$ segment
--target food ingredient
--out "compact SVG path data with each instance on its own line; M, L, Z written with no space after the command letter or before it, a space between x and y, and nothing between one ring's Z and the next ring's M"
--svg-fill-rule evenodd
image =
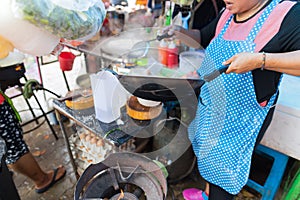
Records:
M97 1L94 5L89 7L85 10L75 10L70 4L70 8L66 8L54 3L50 0L15 0L15 5L13 5L14 11L15 16L21 18L42 29L48 31L57 36L61 38L65 38L70 40L74 40L79 39L86 37L92 37L99 31L106 14L105 10L104 5L101 1Z

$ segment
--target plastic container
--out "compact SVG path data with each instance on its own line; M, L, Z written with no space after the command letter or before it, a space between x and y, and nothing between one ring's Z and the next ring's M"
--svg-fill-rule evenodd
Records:
M171 42L170 43L168 47L168 56L167 67L173 69L173 68L177 68L178 66L178 47L177 49L176 45L173 41Z
M172 8L171 10L170 6L171 8L170 3L169 1L168 4L166 0L166 4L165 19L165 26L167 26L171 25L172 12Z
M190 189L185 189L183 192L183 196L185 200L204 200L203 196L202 195L203 191L195 188L188 188Z
M68 71L72 70L75 57L77 57L71 52L61 52L58 58L60 65L61 70L64 71Z
M198 69L200 66L205 56L205 52L203 51L187 51L180 53L179 58L179 68L181 72L186 73L192 72Z
M96 118L102 122L106 123L110 123L116 120L120 117L121 113L120 112L120 108L125 105L127 99L129 94L123 87L115 75L108 71L101 71L96 74L91 74L90 77L93 94Z

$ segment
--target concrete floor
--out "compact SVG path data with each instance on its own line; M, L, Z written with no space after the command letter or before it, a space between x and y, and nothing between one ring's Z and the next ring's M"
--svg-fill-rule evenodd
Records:
M21 174L14 173L14 180L22 200L60 200L64 199L71 200L73 199L74 188L76 184L76 179L64 141L58 125L54 125L54 128L59 138L60 139L56 140L49 129L48 125L45 122L39 129L24 135L24 138L30 148L31 151L42 168L46 171L54 169L57 166L61 164L65 166L67 170L67 174L66 177L56 184L46 192L42 194L35 193L33 184L31 180ZM196 167L195 167L191 174L178 182L169 185L168 188L169 193L168 194L167 200L183 200L182 191L187 188L198 188L203 189L205 185L204 180L200 177ZM235 200L259 200L259 194L251 193L244 189ZM70 127L72 124L67 121L65 125L69 134L74 133L74 129ZM37 126L34 122L24 127L25 131Z
M22 200L51 200L66 199L70 200L73 199L74 186L77 180L76 179L75 174L70 163L70 159L67 152L65 145L59 126L53 126L59 138L58 140L55 139L47 124L45 122L40 128L34 131L24 135L24 138L30 148L30 150L39 164L43 170L47 171L51 170L60 165L64 165L66 167L67 171L66 177L56 184L49 190L43 194L39 194L35 193L34 186L31 180L21 174L14 173L14 180ZM37 125L34 122L24 128L25 131L32 128ZM69 129L69 134L72 131Z
M24 135L25 140L29 146L31 151L42 168L46 171L50 170L61 164L65 166L67 170L67 174L65 178L56 184L46 192L42 194L35 193L33 184L31 180L21 174L14 173L14 180L22 200L60 200L65 199L69 200L73 199L74 188L76 184L76 179L75 174L71 165L70 160L59 126L55 125L54 127L59 137L58 141L55 139L45 122L39 129ZM194 187L203 189L205 185L204 180L199 175L196 168L194 168L190 175L180 181L168 186L169 193L168 194L167 200L183 200L182 192L184 189ZM258 196L250 193L245 190L236 198L237 200L248 199L255 200L260 198ZM70 126L70 122L65 122L68 133L74 133L74 130ZM32 123L23 128L25 131L34 127L36 123Z
M43 194L36 194L32 182L27 178L20 174L14 173L14 180L22 200L49 200L66 199L70 200L73 199L74 187L76 183L75 173L73 171L64 141L58 125L52 125L60 139L55 140L47 124L45 122L41 127L36 130L24 135L25 140L28 144L32 153L34 154L36 159L44 170L50 170L61 164L65 166L67 170L67 176L48 191ZM67 91L57 62L53 64L42 66L42 72L44 80L44 86L49 89L63 96ZM176 198L173 199L184 200L181 193L184 188L196 187L202 189L204 188L204 182L195 168L189 176L177 183L169 186L169 191L173 191ZM80 56L75 63L72 71L66 73L71 89L76 88L75 79L82 71L82 61ZM243 190L236 199L259 199L259 195ZM24 109L24 101L15 99L15 100L18 109ZM25 112L20 114L23 118L23 122L31 118L30 114ZM66 123L68 134L72 134L74 131L71 127L71 123L67 121ZM31 129L37 125L34 122L24 127L24 131ZM36 69L29 68L29 75L36 74ZM39 98L43 98L43 94L39 93ZM171 194L169 194L168 199L172 199ZM280 199L280 192L277 199ZM46 107L46 101L43 105Z

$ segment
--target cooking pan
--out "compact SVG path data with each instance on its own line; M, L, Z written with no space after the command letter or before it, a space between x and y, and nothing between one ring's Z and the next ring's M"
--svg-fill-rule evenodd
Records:
M215 70L209 74L197 79L195 78L170 78L150 76L125 75L121 75L109 69L113 74L117 76L120 82L126 90L135 96L145 99L164 102L169 101L174 101L194 96L198 96L198 94L202 85L213 80L228 69L228 65L223 67Z

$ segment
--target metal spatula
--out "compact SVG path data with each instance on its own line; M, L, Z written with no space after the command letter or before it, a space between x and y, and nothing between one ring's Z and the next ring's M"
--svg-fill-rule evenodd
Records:
M146 56L146 55L148 52L150 46L150 42L158 40L159 41L160 41L165 38L169 38L173 36L174 35L169 35L166 33L162 35L158 35L156 38L149 40L145 41L141 41L134 44L130 51L128 55L128 58L140 58Z

